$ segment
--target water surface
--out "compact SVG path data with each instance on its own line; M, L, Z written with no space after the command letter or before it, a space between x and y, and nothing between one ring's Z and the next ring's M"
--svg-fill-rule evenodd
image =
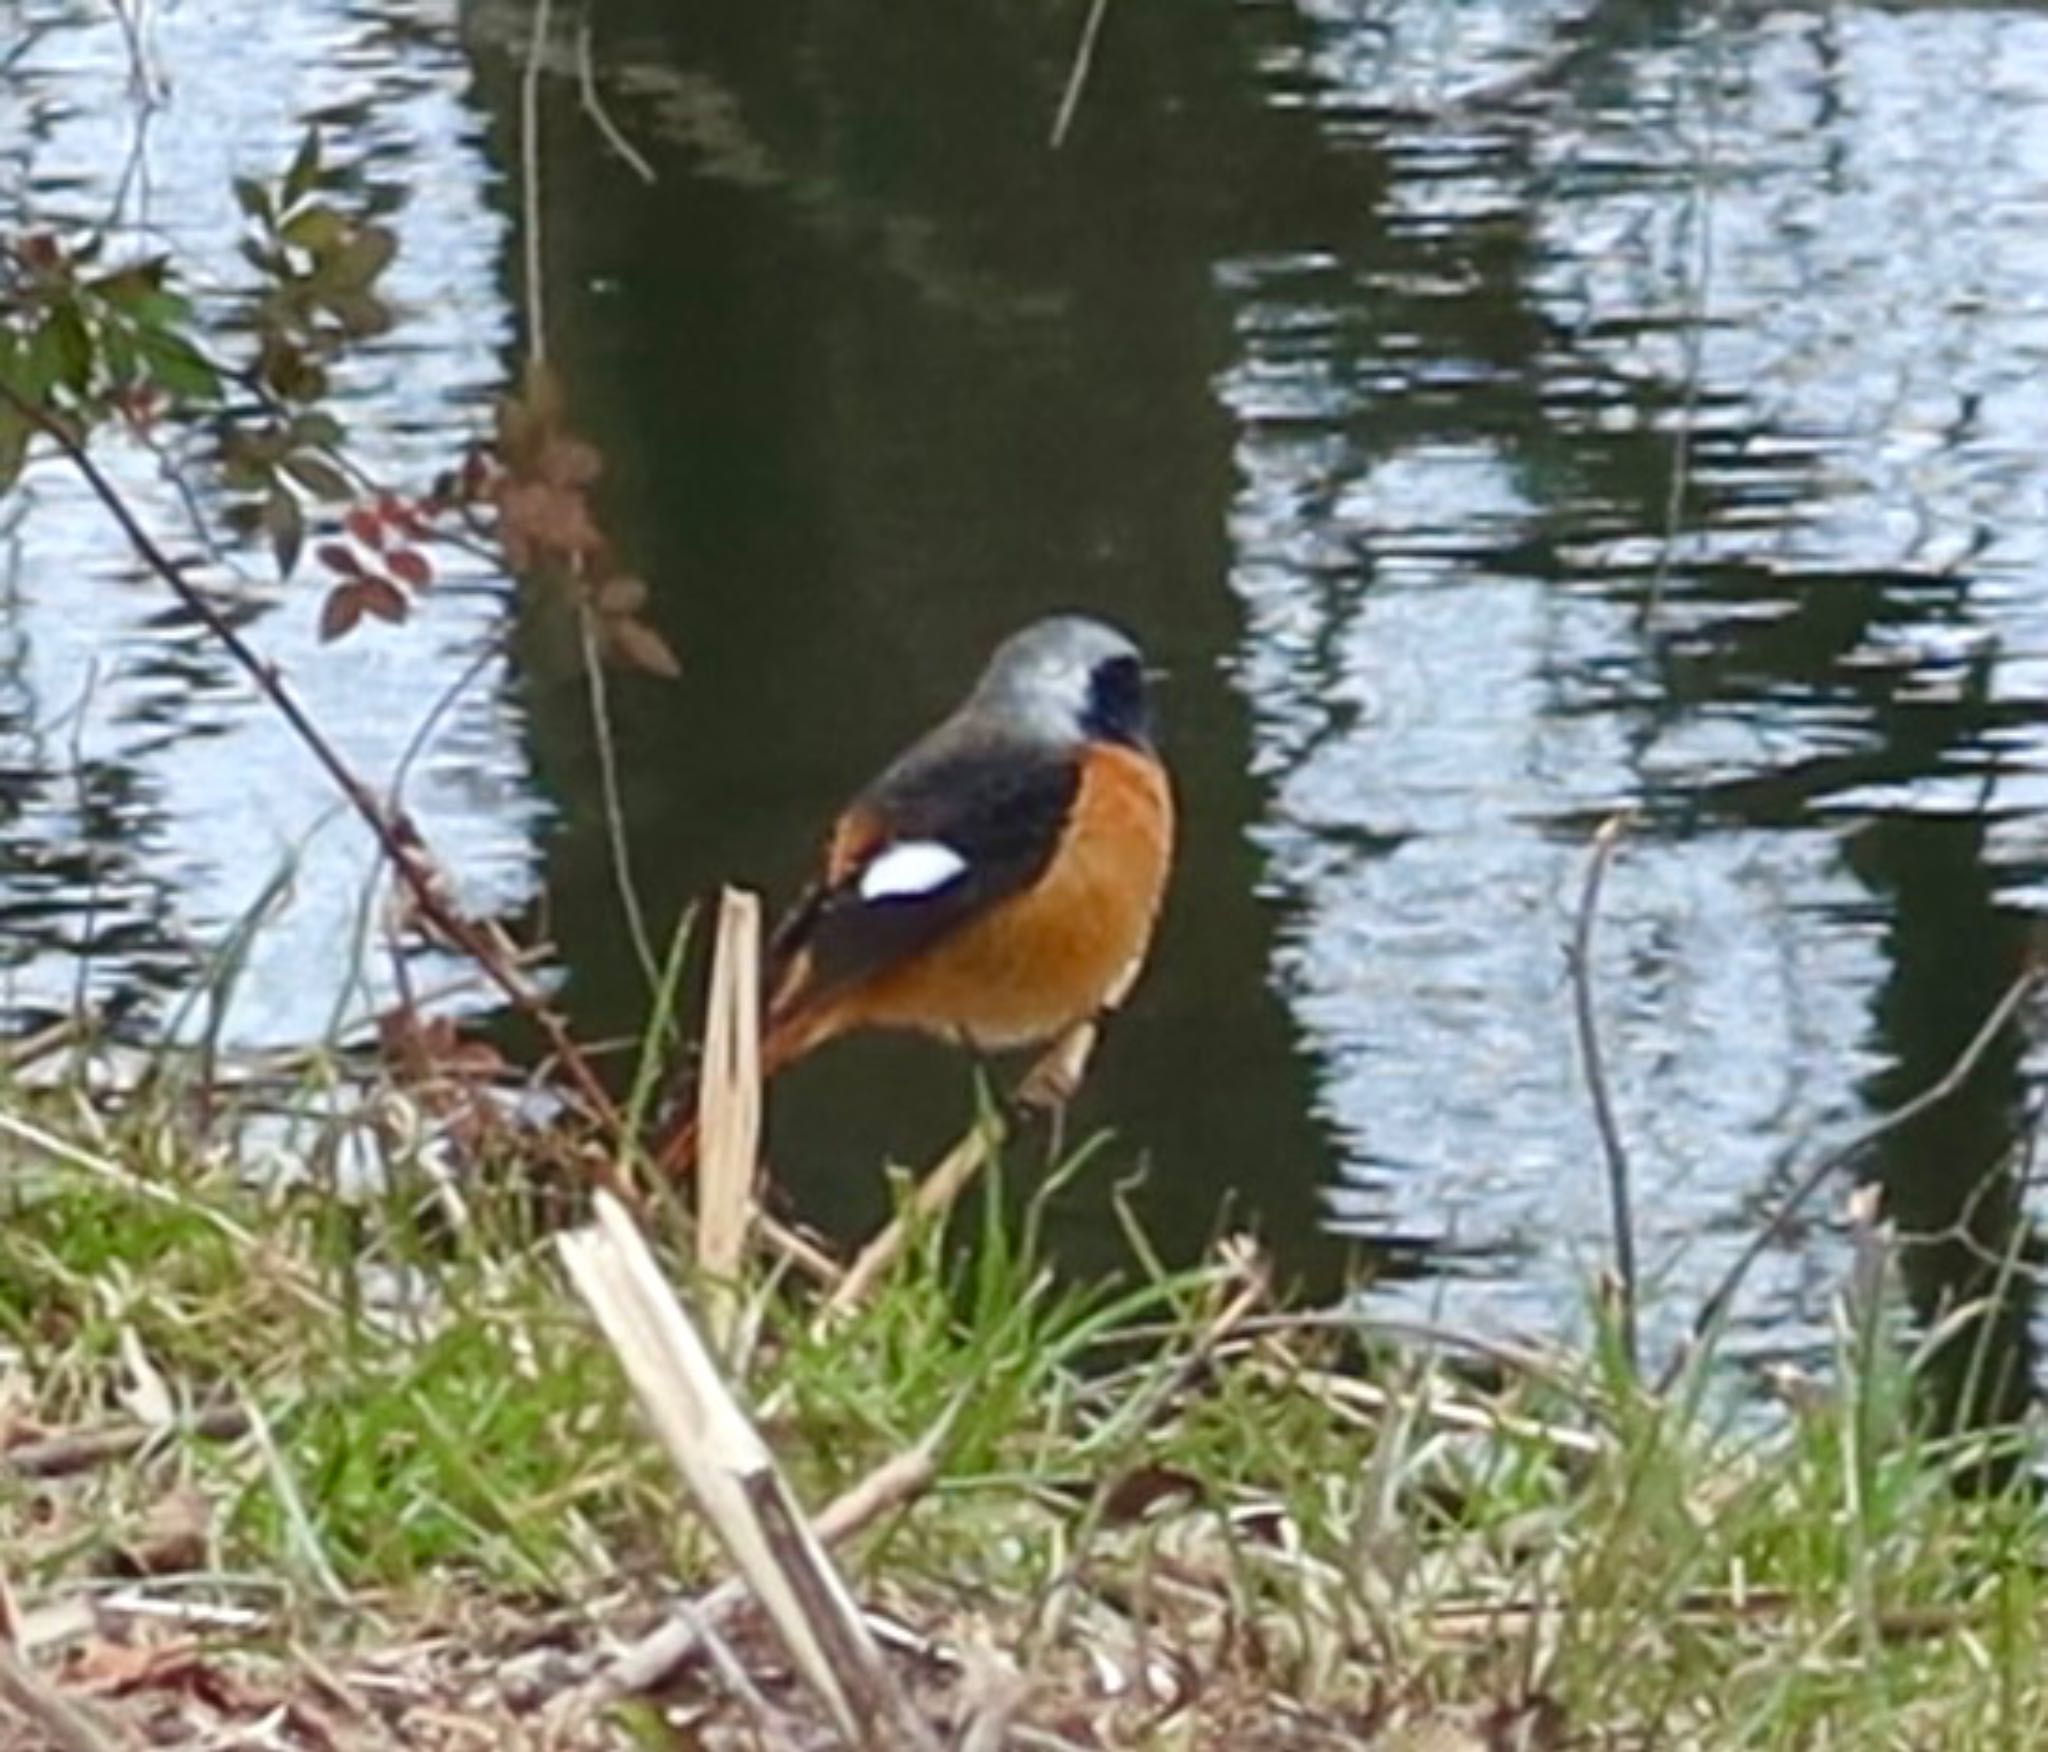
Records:
M1130 1203L1171 1254L1191 1255L1221 1223L1256 1222L1313 1289L1374 1270L1374 1301L1488 1328L1569 1326L1606 1245L1598 1149L1572 1039L1564 949L1596 823L1631 808L1593 969L1663 1342L1806 1161L1941 1072L2022 964L2043 892L2048 523L2048 14L2016 7L1201 3L1111 10L1070 138L1047 146L1079 20L933 2L876 13L609 0L593 17L591 82L655 177L644 182L583 114L571 37L549 59L542 205L551 346L608 464L603 509L687 665L679 685L620 679L612 695L638 878L657 921L728 876L790 892L828 811L957 694L994 638L1046 609L1081 605L1126 621L1174 674L1162 705L1188 827L1155 969L1109 1046L1078 1119L1114 1127ZM37 0L42 39L1 75L0 150L37 208L102 214L230 265L229 170L277 163L313 113L401 226L403 322L350 377L351 420L381 467L420 466L471 430L517 350L509 194L524 6L296 5L258 52L247 6L170 7L153 25L169 91L144 122L118 101L123 51L94 8ZM61 476L44 470L14 528L22 735L59 720L98 655L95 710L24 750L0 876L23 1001L61 1002L91 932L93 989L161 1012L220 929L328 807L274 728L162 607ZM646 1000L614 898L586 694L560 630L530 612L415 779L428 826L480 905L549 900L567 1003L590 1032L633 1027ZM1869 1159L1908 1227L1949 1238L1907 1256L1923 1312L2022 1237L2029 1200L2020 1159L2042 1065L2028 1028L2002 1041L1969 1091ZM936 1150L966 1109L964 1071L943 1051L890 1041L838 1049L777 1093L774 1155L795 1204L826 1225L868 1221L885 1201L873 1163ZM387 767L453 657L508 625L509 587L485 576L441 597L430 629L315 653L311 602L249 563L262 632L369 767ZM253 1034L316 1032L331 1002L303 973L347 960L360 854L312 856L236 1006ZM1813 1350L1845 1262L1836 1195L1767 1258L1739 1312L1752 1354ZM1062 1200L1059 1238L1076 1263L1121 1252L1108 1174ZM2009 1296L1996 1329L2019 1356L2031 1315ZM173 512L137 458L125 477L162 516ZM114 788L95 815L76 772Z

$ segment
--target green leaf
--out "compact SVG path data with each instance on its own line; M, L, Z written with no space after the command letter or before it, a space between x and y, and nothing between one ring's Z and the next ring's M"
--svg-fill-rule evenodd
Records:
M44 341L43 332L40 328L24 337L10 338L11 357L4 363L8 380L17 393L30 402L41 404L46 401L54 379L55 349Z
M193 310L189 301L178 293L159 289L149 293L136 301L133 314L137 321L154 327L165 328L185 325L192 320Z
M344 429L338 418L326 412L316 410L300 414L291 421L290 432L294 446L306 448L331 448L339 445L344 439Z
M318 457L301 454L286 457L283 466L292 477L323 500L343 501L353 497L353 489L347 477L334 465Z
M274 335L266 338L259 362L261 380L281 399L302 404L318 401L326 394L328 383L325 371L297 344L286 338Z
M156 257L115 270L87 282L89 291L120 309L140 316L143 302L161 291L168 258Z
M359 229L328 267L327 276L335 286L349 290L367 290L389 265L397 250L396 234L384 227L369 225Z
M270 540L281 578L289 579L296 566L304 538L304 522L302 510L296 497L281 485L274 485L263 506L262 525Z
M232 186L235 199L244 215L269 229L274 226L274 213L270 192L264 184L255 178L243 176L234 178Z
M126 386L135 382L140 374L140 353L136 333L128 324L115 320L103 325L101 340L102 360L107 379L117 386Z
M94 361L92 336L76 303L68 301L55 305L30 343L31 377L40 379L40 394L58 385L83 396L90 387Z
M323 203L313 205L292 216L281 228L280 234L285 241L318 257L324 257L343 248L350 238L349 222L330 206Z
M231 454L224 457L221 466L223 482L235 491L251 491L269 488L274 476L274 468L269 462L244 454Z
M389 308L373 294L360 291L339 291L324 295L321 301L351 339L363 339L383 333L390 328L393 320Z
M183 336L165 329L143 328L137 331L137 339L151 379L173 400L212 402L218 400L221 392L218 375L211 363Z
M283 186L283 204L288 209L296 207L314 187L320 172L320 141L317 127L309 125L285 178Z
M271 279L283 278L289 272L289 265L281 251L254 238L244 237L238 241L237 249L246 261Z
M4 494L19 476L26 454L31 429L25 417L11 404L0 402L0 494Z

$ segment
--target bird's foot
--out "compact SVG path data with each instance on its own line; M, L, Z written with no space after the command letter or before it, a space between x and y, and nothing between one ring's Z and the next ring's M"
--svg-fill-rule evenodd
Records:
M1063 1150L1065 1117L1068 1106L1081 1088L1100 1033L1093 1019L1075 1024L1058 1036L1016 1087L1010 1104L1021 1116L1044 1114L1049 1128L1049 1153L1056 1158Z

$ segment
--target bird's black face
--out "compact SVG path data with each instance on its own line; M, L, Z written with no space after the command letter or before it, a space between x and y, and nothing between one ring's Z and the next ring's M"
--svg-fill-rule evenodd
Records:
M1090 673L1087 699L1082 716L1082 727L1090 738L1142 749L1149 747L1150 728L1144 669L1137 655L1117 655L1099 662Z

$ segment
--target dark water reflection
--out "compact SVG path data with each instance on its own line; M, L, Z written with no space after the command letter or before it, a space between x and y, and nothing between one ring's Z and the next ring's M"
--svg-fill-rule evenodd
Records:
M657 174L644 185L582 117L566 51L547 85L546 254L554 345L608 462L606 510L689 667L680 687L622 682L613 699L642 884L659 917L729 874L788 889L823 812L953 695L994 636L1052 605L1085 604L1130 622L1176 674L1165 710L1189 819L1185 863L1156 967L1086 1100L1150 1175L1131 1197L1168 1252L1191 1253L1229 1212L1264 1225L1290 1268L1325 1289L1361 1259L1386 1268L1377 1296L1481 1325L1559 1325L1604 1249L1598 1154L1572 1048L1562 950L1593 824L1625 804L1640 816L1611 881L1596 971L1664 1339L1814 1151L1941 1072L2024 960L2043 888L2048 414L2048 16L2016 8L1324 3L1114 8L1072 139L1046 150L1077 20L932 1L875 12L605 0L592 65L611 113ZM406 250L432 284L394 340L420 380L367 382L365 431L431 448L502 373L510 319L493 162L508 162L525 7L476 5L461 22L394 3L328 12L298 52L362 98L364 171L438 216ZM611 893L586 701L568 642L537 619L520 628L519 674L438 770L489 778L445 802L444 839L484 869L536 826L520 760L482 726L517 707L534 780L559 814L538 845L578 1020L591 1030L632 1026L645 1000ZM1970 1228L1908 1257L1923 1313L2016 1242L2030 1203L2016 1176L2040 1054L2012 1038L1964 1098L1888 1140L1871 1164L1914 1229ZM958 1064L914 1043L863 1043L803 1071L777 1098L776 1151L797 1201L821 1222L865 1221L883 1200L870 1164L935 1149L965 1105ZM1742 1309L1741 1343L1759 1353L1814 1345L1844 1261L1833 1201L1767 1260ZM1062 1205L1062 1243L1081 1262L1119 1252L1106 1183ZM295 105L222 95L261 144L289 137ZM192 906L178 859L133 854L168 908ZM2021 1358L2028 1313L2008 1297L1998 1330ZM194 194L221 162L191 147Z

